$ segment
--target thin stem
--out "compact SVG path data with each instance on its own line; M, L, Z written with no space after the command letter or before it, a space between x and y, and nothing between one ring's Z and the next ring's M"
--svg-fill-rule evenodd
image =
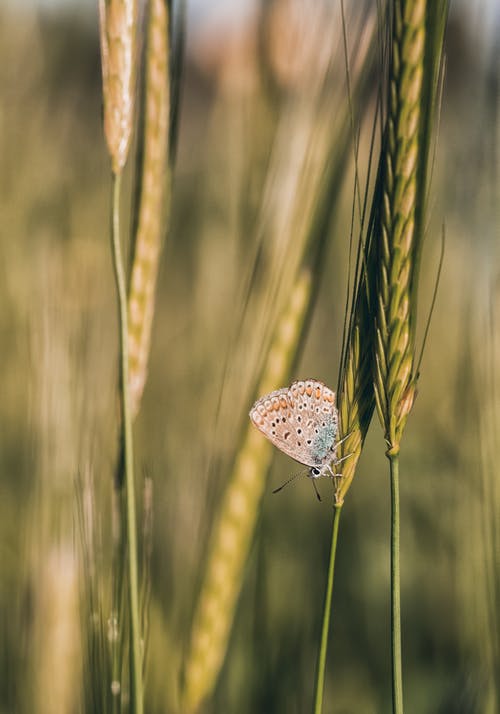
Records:
M113 545L112 576L112 598L110 636L112 652L112 683L111 687L112 697L112 705L111 710L113 714L120 714L121 708L121 687L116 687L121 681L123 642L122 616L124 607L123 586L124 577L125 547L123 535L123 508L122 504L123 500L122 489L116 481L112 497L112 523Z
M332 598L337 540L342 504L335 504L332 531L332 536L327 584L324 603L323 618L321 637L316 676L314 704L313 714L321 714L322 710L324 687L325 674L327 650Z
M401 617L400 594L400 517L399 494L399 454L389 455L391 486L391 629L392 651L392 674L393 714L403 714L402 656L401 651Z
M133 458L132 421L129 400L128 353L128 323L126 286L120 240L120 226L119 213L121 182L121 174L113 174L112 245L113 263L118 299L120 339L120 391L122 411L122 431L125 477L125 487L126 529L128 548L128 576L130 619L131 703L131 714L143 714L142 664L138 590L137 534Z

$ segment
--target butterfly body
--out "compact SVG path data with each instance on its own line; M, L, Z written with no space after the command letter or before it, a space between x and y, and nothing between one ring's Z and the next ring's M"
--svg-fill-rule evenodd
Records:
M338 429L338 414L335 401L335 393L320 381L309 379L293 382L290 387L277 390L256 401L250 412L250 417L255 426L279 449L300 463L309 467L309 476L314 479L332 473L330 463L335 460L335 452Z

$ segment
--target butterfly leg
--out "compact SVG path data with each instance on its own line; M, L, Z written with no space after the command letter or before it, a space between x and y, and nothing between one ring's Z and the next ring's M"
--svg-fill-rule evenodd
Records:
M326 463L328 464L325 464L323 475L328 478L334 478L336 474L335 473L332 469L330 463ZM334 462L337 463L337 461ZM325 473L328 472L330 473Z
M341 458L336 460L335 463L336 465L341 463L351 457L354 453L355 452L352 452Z
M332 450L334 454L339 446L345 442L354 432L355 431L351 431L345 436L333 445L331 450ZM346 459L347 457L353 454L349 454L349 455L345 457L344 457L337 462L339 462Z

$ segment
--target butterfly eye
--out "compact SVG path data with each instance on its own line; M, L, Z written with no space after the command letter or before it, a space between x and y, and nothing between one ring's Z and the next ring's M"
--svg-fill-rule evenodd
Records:
M318 468L314 467L312 467L311 470L311 474L316 477L320 475L320 471Z

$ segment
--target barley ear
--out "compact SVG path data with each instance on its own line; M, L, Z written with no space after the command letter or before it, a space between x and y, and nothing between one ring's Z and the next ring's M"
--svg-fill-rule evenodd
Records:
M422 240L430 128L435 92L435 69L440 60L446 3L421 0L392 0L393 19L387 97L387 116L381 158L381 196L380 209L375 222L375 236L377 248L374 355L374 390L377 409L384 431L390 467L391 507L391 637L393 714L403 714L403 693L401 627L399 458L401 437L416 395L415 340L419 254Z
M425 41L426 0L412 0L405 2L398 0L393 5L392 59L389 76L388 99L388 113L382 155L382 197L377 234L378 242L378 265L375 338L375 394L378 414L384 429L389 456L399 453L401 436L415 397L416 380L414 372L415 314L414 304L416 300L415 260L418 242L421 238L421 231L416 231L416 204L421 195L417 185L419 163L422 159L420 141L420 129Z
M448 7L447 0L430 3L425 0L396 0L393 5L392 58L389 72L388 111L381 162L382 176L382 197L378 225L378 261L375 350L375 394L378 414L384 429L389 455L399 453L401 437L416 395L415 340L419 260L424 230L429 149L438 93L438 77L442 62L443 43Z
M126 162L132 133L134 102L136 57L137 0L99 0L100 30L104 108L104 131L114 174L120 174Z
M417 186L418 167L422 157L420 142L420 123L424 61L426 0L394 0L391 4L393 16L390 63L387 92L387 117L380 162L381 176L381 202L375 225L375 236L377 247L374 354L374 388L377 410L383 427L390 467L391 501L391 622L392 708L394 714L403 714L403 687L401 633L399 468L400 441L415 394L414 358L416 299L415 281L416 247L421 236L415 227L416 203L421 196Z

